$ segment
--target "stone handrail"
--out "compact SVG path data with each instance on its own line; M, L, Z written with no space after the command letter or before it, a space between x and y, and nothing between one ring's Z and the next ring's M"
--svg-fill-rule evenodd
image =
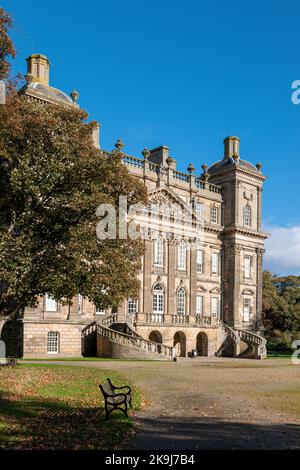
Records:
M105 326L109 326L114 323L117 323L118 321L118 313L112 313L114 314L109 314L98 320L98 323L100 323Z
M102 336L113 342L126 346L135 347L137 348L164 358L172 360L175 356L175 349L172 347L141 338L141 337L129 335L109 328L103 325L97 324L97 333Z
M235 329L235 330L239 337L241 341L242 341L248 344L254 348L257 357L261 358L265 358L267 353L266 348L266 339L263 337L255 333L239 329Z
M186 174L182 172L175 170L173 170L173 178L184 182L188 182L189 176Z

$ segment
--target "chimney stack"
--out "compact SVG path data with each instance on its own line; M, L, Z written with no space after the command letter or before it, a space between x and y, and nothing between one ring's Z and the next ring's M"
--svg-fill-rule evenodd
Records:
M229 136L224 139L224 160L228 159L229 158L234 156L232 155L237 155L239 158L239 151L240 139L237 137L233 136Z
M26 59L27 63L27 73L32 75L32 82L37 82L47 86L49 86L49 66L50 64L48 59L46 56L39 54L33 54Z

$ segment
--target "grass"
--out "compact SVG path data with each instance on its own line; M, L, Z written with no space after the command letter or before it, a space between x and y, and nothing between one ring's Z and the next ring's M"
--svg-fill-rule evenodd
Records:
M127 380L118 373L106 370L55 365L26 364L13 367L0 368L0 449L115 449L121 448L133 431L133 421L131 417L127 418L123 413L115 411L111 414L112 418L106 423L103 407L103 398L98 386L102 382L108 377L117 385L129 384ZM133 385L133 408L138 409L141 405L141 395Z
M293 353L284 353L271 351L267 353L267 357L268 359L279 358L291 358L292 354Z

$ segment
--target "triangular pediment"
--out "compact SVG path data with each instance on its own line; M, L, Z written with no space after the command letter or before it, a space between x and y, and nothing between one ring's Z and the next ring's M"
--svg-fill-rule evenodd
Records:
M212 289L211 288L210 293L220 294L221 292L220 288L216 287Z

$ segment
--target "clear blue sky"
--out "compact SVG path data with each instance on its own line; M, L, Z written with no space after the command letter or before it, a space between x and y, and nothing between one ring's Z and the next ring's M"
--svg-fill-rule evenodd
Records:
M189 162L193 162L199 175L203 161L209 164L223 157L223 138L228 135L238 135L241 140L241 156L254 163L262 161L264 173L269 177L264 193L264 221L266 225L280 227L300 227L299 196L299 171L300 105L296 106L291 103L291 83L300 78L300 35L299 30L300 4L296 1L168 0L89 0L82 2L67 0L45 2L30 0L24 2L3 0L0 4L13 14L15 22L13 34L18 53L13 70L25 72L25 59L30 53L41 52L51 59L51 84L68 92L75 88L80 92L80 105L88 110L91 118L101 122L101 146L110 150L119 136L124 140L126 153L139 156L144 147L152 148L161 144L168 144L173 157L177 159L179 168L185 170Z

